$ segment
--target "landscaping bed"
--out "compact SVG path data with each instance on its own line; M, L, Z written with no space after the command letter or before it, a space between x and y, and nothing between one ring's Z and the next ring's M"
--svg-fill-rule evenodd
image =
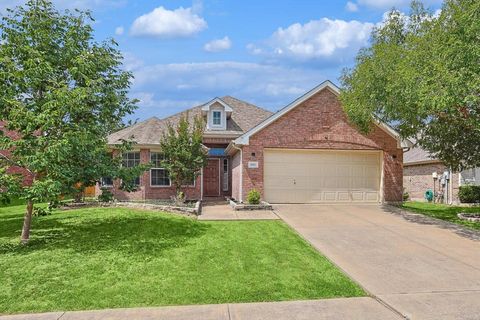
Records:
M229 202L230 206L235 210L273 210L272 206L268 203L264 201L262 201L258 204L239 203L234 200L230 199Z
M480 222L480 213L458 213L457 215L460 219L472 222Z
M183 214L186 215L199 215L201 212L201 201L187 201L181 205L173 201L165 200L155 200L133 201L124 201L100 202L95 200L93 201L79 202L79 203L71 201L63 202L60 208L64 210L94 207L124 207L148 210L160 211L164 211Z
M152 306L296 300L342 297L365 296L365 292L281 221L252 221L204 222L175 215L118 207L100 207L63 211L55 210L52 215L33 218L31 241L26 247L18 244L25 207L17 206L0 209L0 314Z
M405 202L402 206L403 209L413 212L418 213L435 218L451 222L457 224L465 226L476 230L480 230L480 221L472 221L459 217L459 213L467 216L471 214L476 214L480 212L480 207L476 206L472 207L456 206L452 206L440 204L436 204L425 202Z

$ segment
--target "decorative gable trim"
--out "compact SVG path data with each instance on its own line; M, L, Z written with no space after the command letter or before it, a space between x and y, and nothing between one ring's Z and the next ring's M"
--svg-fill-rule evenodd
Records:
M231 115L233 110L231 106L230 106L221 99L217 97L201 107L202 113L204 115L206 115L207 121L207 130L220 131L225 131L227 127L227 120ZM219 118L215 118L215 115L219 115ZM217 123L215 123L215 119L220 121Z
M295 100L268 118L239 137L232 142L236 145L249 145L249 140L251 136L267 127L278 119L304 102L316 94L325 89L330 91L337 96L340 94L340 89L330 81L326 80L319 85ZM405 147L406 148L413 146L412 142L408 140L402 140L397 132L387 124L375 118L375 124L398 141L398 147L401 148Z
M216 103L217 103L221 104L224 108L225 112L231 112L234 110L229 105L220 98L218 97L216 97L208 102L201 107L202 111L207 112L209 111L211 106Z

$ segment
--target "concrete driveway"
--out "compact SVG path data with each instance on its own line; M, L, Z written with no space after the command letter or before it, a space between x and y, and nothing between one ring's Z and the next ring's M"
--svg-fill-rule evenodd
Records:
M369 292L388 306L410 319L480 319L480 243L460 236L451 231L432 225L410 222L399 216L393 215L376 205L278 205L275 209L276 213L316 248L342 269Z

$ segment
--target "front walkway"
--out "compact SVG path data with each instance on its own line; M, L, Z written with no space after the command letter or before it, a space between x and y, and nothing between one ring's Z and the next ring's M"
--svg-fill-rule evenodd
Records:
M454 231L430 224L412 222L399 215L394 215L375 205L282 205L276 207L276 213L316 248L355 280L379 300L410 319L480 319L480 242L458 235Z
M146 319L165 320L326 320L349 319L388 320L400 320L400 317L372 298L365 297L361 298L331 299L304 301L272 302L260 303L230 304L146 308L116 309L93 311L61 312L49 313L33 315L34 314L0 317L0 320L116 320Z

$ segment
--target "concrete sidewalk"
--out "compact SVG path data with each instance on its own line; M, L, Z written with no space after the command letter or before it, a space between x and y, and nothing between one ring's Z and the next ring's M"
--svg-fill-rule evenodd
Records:
M125 319L132 320L136 319L157 320L336 320L340 319L371 320L397 320L402 318L374 299L369 297L356 298L328 299L317 300L234 304L205 305L149 308L113 309L94 311L56 312L52 313L0 316L0 320L121 320Z

